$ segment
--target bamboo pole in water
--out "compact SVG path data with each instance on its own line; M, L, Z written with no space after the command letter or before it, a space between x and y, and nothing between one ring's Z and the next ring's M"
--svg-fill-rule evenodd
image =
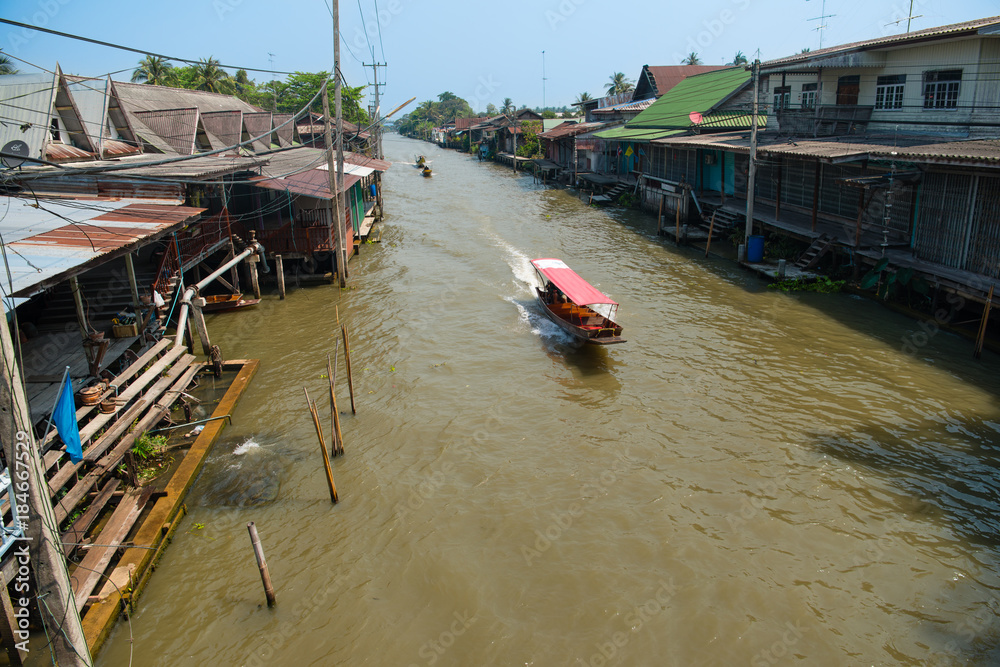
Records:
M714 222L716 217L716 213L714 210L711 219L710 226L707 243L706 242L705 256L707 259L709 252L710 248L713 234L714 230Z
M678 246L680 243L680 200L678 200L677 204L675 220L675 242Z
M665 195L661 195L658 212L657 225L657 235L659 236L662 231L662 218L663 210Z
M345 358L350 394L352 414L356 414L355 397L351 367L349 342L349 338L346 323L342 327L342 331L345 348Z
M319 439L325 471L331 498L331 500L334 504L338 502L338 496L333 478L329 455L325 443L318 414L315 405L310 399L306 388L303 387L309 409L313 418L314 425Z
M265 592L268 607L273 607L275 604L275 592L270 578L268 569L258 534L254 522L249 522L247 526Z
M332 421L333 437L332 450L334 455L344 453L344 448L340 422L339 417L339 411L336 400L335 391L335 375L334 366L328 353L328 372L330 392L330 400Z
M974 353L974 357L978 360L981 356L989 317L992 305L992 300L995 286L991 285L988 297L984 307L983 313L977 336Z

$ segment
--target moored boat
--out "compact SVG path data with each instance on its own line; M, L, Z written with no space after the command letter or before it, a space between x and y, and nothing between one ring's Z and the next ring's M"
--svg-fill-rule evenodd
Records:
M595 288L571 269L561 260L552 258L530 260L541 280L542 288L535 287L536 296L546 315L563 329L582 342L603 345L627 342L621 337L622 327L613 320L618 307L617 303Z
M242 294L227 294L225 295L213 295L204 297L206 301L206 305L202 309L203 311L212 312L231 310L244 307L257 305L261 299L244 299Z

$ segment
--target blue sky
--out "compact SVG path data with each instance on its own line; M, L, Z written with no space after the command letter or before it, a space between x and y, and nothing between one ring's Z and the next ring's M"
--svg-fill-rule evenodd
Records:
M759 48L763 61L819 46L818 18L823 12L823 0L709 0L683 3L651 0L611 3L594 0L514 0L498 3L403 0L355 0L341 3L342 72L351 86L371 81L372 71L360 62L386 62L383 110L414 96L419 103L447 89L469 100L477 112L510 96L518 106L543 104L543 49L545 82L544 102L553 107L571 103L584 90L596 97L602 94L609 76L618 70L635 80L643 65L674 65L690 51L697 51L705 64L725 64L739 49L752 58ZM95 0L1 0L0 17L169 55L194 59L213 56L224 64L269 69L269 52L276 70L329 70L333 61L331 16L324 0L275 2L260 0L171 0L167 2L107 2ZM9 54L52 70L57 60L68 73L94 76L134 67L140 55L0 25L0 48ZM910 0L825 0L825 47L905 30L905 23L885 25L908 15ZM913 0L913 30L1000 14L997 0ZM37 71L29 65L17 63L22 72ZM258 81L270 75L250 73ZM128 71L114 77L128 80Z

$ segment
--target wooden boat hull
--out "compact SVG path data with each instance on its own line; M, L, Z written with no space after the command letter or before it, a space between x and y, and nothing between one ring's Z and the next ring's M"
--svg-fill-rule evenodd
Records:
M621 337L622 327L611 320L600 315L589 308L577 306L571 303L551 304L546 303L544 299L544 293L536 288L536 298L540 306L547 316L561 328L582 343L597 345L608 345L628 342L625 338ZM574 324L573 319L579 320L582 324Z
M232 294L228 295L221 295L205 296L206 304L202 310L208 312L218 312L256 305L260 302L260 299L245 299L239 294Z

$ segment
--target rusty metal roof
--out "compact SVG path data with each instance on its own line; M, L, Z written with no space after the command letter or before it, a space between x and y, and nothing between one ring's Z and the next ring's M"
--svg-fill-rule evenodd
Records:
M854 42L816 50L768 61L761 64L762 71L795 64L810 62L852 51L860 51L890 46L896 48L907 43L942 39L979 34L996 34L1000 29L1000 15L980 19L930 28Z
M251 138L263 135L264 139L258 139L251 144L255 150L262 151L270 150L270 132L272 128L272 121L270 112L243 113L243 122L248 134Z
M345 154L345 162L366 167L370 167L380 172L385 172L392 166L391 162L355 153Z
M2 286L5 296L29 296L151 241L199 217L205 209L181 206L175 202L143 200L121 200L55 201L8 197L9 211L0 223L0 229L5 241L6 257L13 284L12 292L5 280Z
M234 96L196 90L182 89L156 85L131 83L115 81L114 87L125 109L131 113L138 111L151 111L194 107L203 112L230 110L237 110L248 113L264 111Z
M295 126L294 122L285 123L294 117L292 114L272 114L272 122L275 129L275 134L277 135L278 143L281 147L288 147L292 145L294 141Z
M251 179L255 185L270 189L327 200L332 199L329 186L329 172L317 168L282 178L268 178L263 176ZM361 176L344 173L344 192L361 180Z
M218 140L219 146L213 140L213 149L217 149L236 145L240 143L242 136L243 119L242 112L234 109L201 113L201 121L208 135Z
M96 159L96 155L92 153L61 142L51 141L46 145L45 157L48 161L61 163L83 161L91 161Z

